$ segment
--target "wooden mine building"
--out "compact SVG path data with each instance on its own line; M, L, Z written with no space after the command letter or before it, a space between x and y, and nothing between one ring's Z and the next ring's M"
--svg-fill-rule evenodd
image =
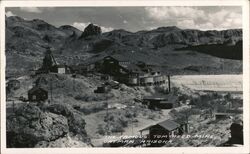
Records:
M181 135L188 132L188 124L186 123L181 123L168 119L166 120L161 122L154 125L149 126L141 130L140 129L140 134L144 136L146 131L146 135L149 140L169 140L172 136L177 135ZM148 146L153 147L159 147L164 145L164 143L152 143ZM156 135L161 136L161 138L157 138L155 137Z
M37 102L44 101L48 99L48 91L47 91L44 89L40 87L34 87L28 91L28 100L31 102Z

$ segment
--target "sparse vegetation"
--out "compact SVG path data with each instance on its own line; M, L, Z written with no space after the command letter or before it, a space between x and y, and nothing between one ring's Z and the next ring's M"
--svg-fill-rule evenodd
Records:
M114 97L115 96L111 93L107 93L109 94L79 94L74 97L76 100L85 101L85 102L98 101L105 101L110 99Z

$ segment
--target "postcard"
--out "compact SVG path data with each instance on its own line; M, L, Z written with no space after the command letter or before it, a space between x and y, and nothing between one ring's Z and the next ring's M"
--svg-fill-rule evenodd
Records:
M249 153L249 1L245 0L223 1L178 1L123 1L9 1L1 1L1 153L5 154L14 153L188 153Z

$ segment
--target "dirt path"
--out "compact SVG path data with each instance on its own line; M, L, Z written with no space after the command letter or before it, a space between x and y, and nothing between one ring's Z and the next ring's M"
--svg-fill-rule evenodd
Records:
M155 124L170 118L171 117L167 114L169 113L171 109L167 109L169 110L162 110L162 115L160 118L152 120L153 119L148 119L148 117L144 117L141 115L135 118L139 121L135 123L133 123L133 127L131 121L129 122L128 127L124 128L124 132L121 134L120 133L116 134L110 134L110 136L116 136L119 138L122 134L123 136L127 135L126 136L140 135L139 130ZM102 147L102 145L105 139L105 136L99 135L97 132L96 134L97 130L98 124L104 124L103 118L106 113L106 111L99 111L101 112L91 114L85 116L86 125L86 129L87 133L91 139L92 144L96 147ZM179 107L181 108L175 108L178 110L183 107Z

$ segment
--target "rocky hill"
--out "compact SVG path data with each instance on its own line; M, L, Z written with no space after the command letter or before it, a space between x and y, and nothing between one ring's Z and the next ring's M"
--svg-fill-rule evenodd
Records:
M87 136L85 129L85 121L82 117L82 114L73 109L71 106L62 104L53 104L49 105L41 104L24 104L16 110L14 115L7 115L7 147L25 148L30 147L46 147L63 146L67 147L67 143L59 142L67 137L74 137L78 136L78 143L82 143L84 147L90 146L90 140ZM52 145L57 143L58 141L58 145Z
M110 31L112 32L101 33L101 28L92 24L88 25L83 32L69 25L58 27L51 25L40 19L26 20L16 16L6 17L6 46L7 68L7 75L27 73L28 70L33 69L38 65L42 58L47 47L51 47L58 62L72 64L81 63L87 58L94 55L111 54L119 54L131 58L132 61L146 61L150 63L157 63L163 70L172 74L209 74L232 73L242 73L242 45L237 42L242 41L242 29L237 29L218 31L214 30L204 31L189 29L181 29L175 26L169 27L162 27L148 31L129 32L121 29ZM194 67L199 71L187 70L191 67ZM231 65L231 69L225 69L227 65ZM230 56L228 56L228 49L229 51Z

